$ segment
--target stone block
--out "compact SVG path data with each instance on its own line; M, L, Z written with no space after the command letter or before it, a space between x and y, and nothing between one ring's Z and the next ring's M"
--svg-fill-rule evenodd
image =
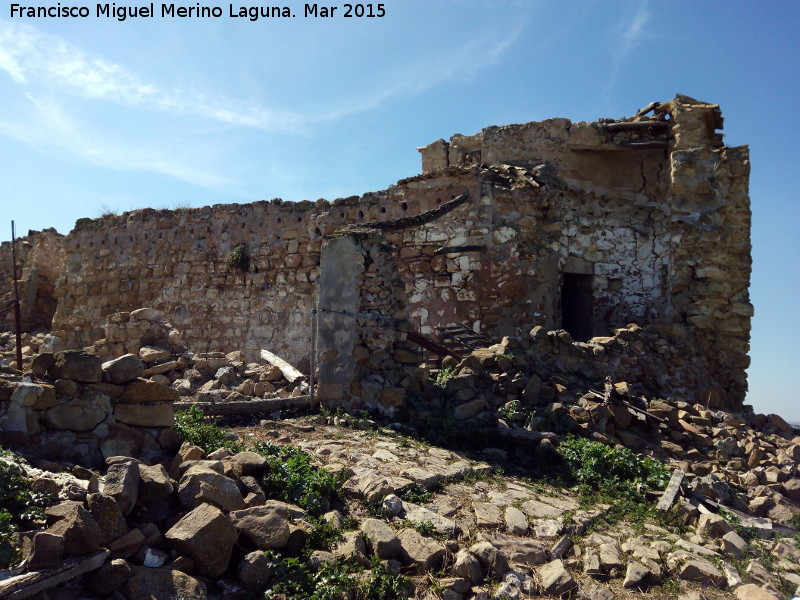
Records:
M113 415L117 421L133 426L150 427L172 427L174 424L174 415L173 404L169 402L146 402L148 403L126 404L117 404L114 409Z
M185 515L166 533L165 538L172 547L193 559L199 574L215 578L223 574L228 568L234 545L238 538L238 534L228 517L217 508L209 504L201 504Z

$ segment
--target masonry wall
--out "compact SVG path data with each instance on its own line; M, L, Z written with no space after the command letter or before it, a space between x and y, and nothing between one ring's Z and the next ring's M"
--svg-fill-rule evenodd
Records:
M694 380L685 380L700 396L717 395L725 402L740 403L744 397L749 333L749 213L747 148L724 148L716 131L721 125L718 108L681 96L656 108L653 117L576 124L564 119L488 128L473 136L459 136L421 148L426 172L378 193L334 201L287 203L276 201L169 211L144 210L96 220L81 220L65 241L65 264L55 290L59 303L52 325L64 331L71 347L100 338L105 315L146 305L164 312L195 351L242 350L253 360L264 347L305 369L309 362L312 308L333 308L341 298L337 286L348 284L353 308L406 322L415 333L435 337L437 327L460 322L492 339L525 335L534 325L556 330L564 325L562 300L565 277L585 276L591 285L591 336L606 336L631 322L674 328L676 338L693 340L695 351L669 360L693 365ZM348 334L346 365L359 383L371 370L389 374L392 360L399 365L396 373L382 379L383 390L401 387L412 362L405 338L360 320ZM324 276L319 265L325 241L352 235L351 225L362 225L351 279ZM369 225L424 214L465 194L469 197L442 217L397 228L371 229ZM382 390L349 387L341 376L340 395L382 397ZM320 325L336 331L346 326L341 318L326 315ZM669 380L657 384L667 391Z
M22 331L31 332L41 328L49 328L56 309L57 301L54 294L55 285L63 266L63 236L54 229L47 229L43 231L29 231L27 236L16 239L17 269ZM0 294L0 331L10 331L15 329L13 308L9 310L2 310L11 306L14 298L12 242L3 242L0 246Z

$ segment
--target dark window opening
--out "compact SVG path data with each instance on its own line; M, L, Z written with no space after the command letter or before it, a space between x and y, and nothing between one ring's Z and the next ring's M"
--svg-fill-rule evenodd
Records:
M564 273L561 301L562 319L562 328L571 334L575 341L587 341L593 337L593 308L592 285L593 275L569 273Z

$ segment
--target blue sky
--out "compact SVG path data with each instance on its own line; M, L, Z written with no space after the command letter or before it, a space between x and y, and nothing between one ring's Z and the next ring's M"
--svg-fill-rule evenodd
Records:
M800 37L800 2L702 2L479 0L388 0L383 18L302 18L303 3L285 1L300 14L297 18L248 20L227 18L228 3L221 3L223 19L171 19L158 17L137 20L10 18L9 2L3 0L0 14L0 160L3 166L3 212L22 232L53 226L66 234L78 218L145 207L167 208L275 198L294 200L343 197L381 189L421 170L416 146L457 133L472 134L486 126L562 117L578 120L628 116L653 100L665 101L680 93L722 105L729 145L749 144L752 157L753 258L752 299L756 308L752 339L749 401L760 412L775 412L800 421L800 406L794 375L800 361L800 241L799 167L797 159Z

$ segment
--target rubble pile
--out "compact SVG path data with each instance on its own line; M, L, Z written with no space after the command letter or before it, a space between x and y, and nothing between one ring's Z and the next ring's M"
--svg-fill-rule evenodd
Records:
M800 513L800 482L797 465L800 458L800 435L781 416L755 414L750 406L743 406L740 414L722 410L711 392L703 404L668 398L649 398L639 393L646 388L647 371L641 358L644 330L633 324L606 338L594 338L588 343L574 343L565 331L544 332L540 327L531 331L530 341L507 337L499 344L475 350L461 361L445 358L444 401L452 404L452 417L467 430L496 423L499 433L530 451L543 439L552 440L552 432L570 433L651 456L685 473L684 485L695 493L752 517L765 517L785 526ZM638 372L640 377L627 382L608 378L602 390L593 389L592 382L602 381L601 365L612 375ZM666 346L663 353L674 351Z
M0 433L4 445L19 447L31 462L21 466L35 491L57 497L38 528L14 534L25 559L0 580L0 597L153 599L185 597L241 599L264 592L277 599L287 572L297 568L324 578L329 569L345 569L353 581L365 581L377 571L409 578L405 598L472 600L567 596L588 600L622 598L724 598L781 600L800 586L800 493L798 432L777 415L758 415L745 405L740 412L723 411L711 392L702 403L645 396L650 373L641 355L645 344L679 360L679 344L665 343L665 334L631 325L610 336L576 344L566 332L534 329L527 339L509 338L457 360L449 356L430 380L416 383L412 423L434 422L471 435L470 454L427 445L361 417L323 414L282 422L270 422L226 436L223 448L181 445L172 411L182 397L200 406L258 402L258 398L299 398L309 387L301 373L269 352L261 352L266 364L246 363L243 353L194 353L184 346L179 332L156 311L146 308L108 316L105 338L82 350L65 350L60 332L31 336L24 374L6 366L0 379ZM545 482L502 474L499 466L532 464L544 471L574 438L608 448L629 449L662 462L673 476L668 486L640 495L643 520L608 520L614 509L609 500L579 501L580 488L565 488L552 473ZM337 481L308 505L311 458ZM257 444L265 439L291 449L287 462L306 470L290 474ZM295 478L300 491L295 498L277 497L269 483Z
M273 588L283 576L275 557L295 557L311 571L338 566L367 574L380 561L383 569L410 578L406 596L429 599L469 600L565 596L586 600L625 598L726 598L780 600L800 584L800 543L795 532L764 528L751 533L718 514L676 505L669 512L681 521L679 529L647 522L624 522L602 527L608 504L583 508L574 491L499 474L489 464L382 430L360 430L328 426L328 417L314 416L247 432L302 449L343 482L336 493L315 500L314 509L273 498L264 478L277 468L257 452L222 449L209 453L185 443L174 458L151 465L130 457L109 457L98 471L43 462L40 469L25 467L36 488L58 494L60 502L48 508L45 529L17 534L24 548L25 564L0 585L0 593L25 590L24 582L34 578L55 598L79 589L81 598L245 598ZM314 540L322 522L338 533L329 547ZM500 448L485 448L482 455L492 462L505 454ZM68 578L61 570L78 566L90 571L82 576L77 568Z
M146 367L143 376L174 389L182 396L205 402L237 401L255 397L264 398L283 398L301 395L308 392L304 377L295 374L288 379L278 365L247 362L243 352L192 352L183 342L181 334L155 309L144 308L133 311L113 313L107 317L105 328L105 338L93 344L93 352L99 356L109 358L118 357L126 353L137 354L144 362Z
M445 390L456 406L455 419L467 421L475 417L478 421L509 401L518 400L526 407L533 408L555 402L570 404L575 402L577 393L582 392L609 376L615 381L627 381L632 392L652 396L654 389L672 389L674 397L694 400L714 409L723 406L712 382L703 379L701 372L693 370L689 353L683 351L687 340L682 329L665 324L645 328L632 324L615 330L611 336L592 338L586 342L576 342L568 332L563 330L548 331L541 327L534 327L526 337L505 337L501 342L490 347L477 349L460 361L448 356L441 365L454 376L447 378Z
M150 461L160 461L176 444L173 424L174 404L182 398L192 402L223 402L258 398L301 398L308 388L303 375L267 351L261 354L275 364L248 363L241 352L222 353L218 352L192 353L182 343L180 333L155 310L144 308L129 312L114 313L107 318L106 337L81 350L65 350L65 336L59 331L26 336L24 374L5 364L6 377L0 381L0 438L5 446L24 447L28 455L73 461L94 469L110 456L133 456Z

